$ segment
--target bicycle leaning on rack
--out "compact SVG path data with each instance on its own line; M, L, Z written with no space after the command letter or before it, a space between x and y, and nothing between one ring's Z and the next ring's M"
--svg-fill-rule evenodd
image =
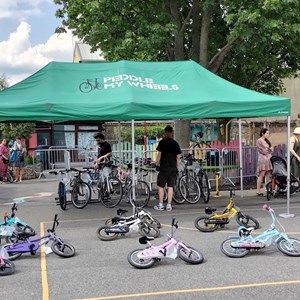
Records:
M289 256L300 257L300 241L294 238L288 237L283 226L279 223L277 219L274 211L271 207L266 204L263 207L264 210L269 212L272 218L272 223L270 227L265 231L261 234L255 237L252 236L251 233L254 228L247 228L241 225L238 230L238 237L231 237L225 240L221 245L221 251L226 255L230 257L237 258L243 257L247 255L252 249L257 251L272 245L276 244L278 249L283 253ZM279 232L276 228L276 220L282 228L284 232Z
M128 255L128 262L134 267L140 269L146 269L152 267L155 263L159 261L163 258L169 258L174 259L178 256L180 258L184 261L191 264L201 264L203 261L203 256L201 252L192 247L186 245L182 242L177 240L173 237L176 229L178 228L178 224L173 217L171 227L171 233L172 234L168 235L168 240L164 243L158 246L154 246L149 242L155 238L146 236L140 238L139 241L142 244L146 244L148 245L146 249L138 249L131 251Z
M48 234L37 239L27 239L21 242L10 244L10 243L3 246L6 250L9 256L9 259L12 260L16 259L24 253L30 253L31 255L35 255L37 251L42 245L46 244L52 240L51 249L52 251L59 256L67 258L75 255L75 248L69 243L65 242L57 236L55 230L59 224L59 220L57 214L55 214L52 229L47 230Z
M253 227L256 229L259 228L259 223L256 219L249 215L242 213L240 209L234 204L233 199L233 192L234 191L230 190L230 198L228 203L226 207L222 213L216 213L217 208L207 207L205 209L205 213L209 216L201 216L195 219L194 224L196 228L200 231L205 232L212 232L220 227L224 228L225 224L228 224L231 218L235 217L238 224L242 226Z

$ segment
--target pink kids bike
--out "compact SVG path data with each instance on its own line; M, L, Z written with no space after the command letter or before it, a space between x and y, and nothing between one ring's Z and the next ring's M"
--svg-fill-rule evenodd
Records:
M158 246L154 246L149 242L155 238L144 236L139 239L139 243L148 245L146 249L136 249L129 253L128 258L128 262L134 267L138 269L146 269L152 267L155 263L159 261L163 258L169 258L174 259L178 256L180 258L184 261L191 264L199 264L203 262L203 255L196 249L186 245L183 242L175 240L173 237L174 233L178 227L178 222L175 222L175 219L172 219L171 234L166 242Z

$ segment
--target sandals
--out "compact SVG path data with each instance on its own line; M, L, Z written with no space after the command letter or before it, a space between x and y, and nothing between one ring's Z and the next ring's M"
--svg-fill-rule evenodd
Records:
M264 194L262 193L256 193L257 196L262 196L263 198Z

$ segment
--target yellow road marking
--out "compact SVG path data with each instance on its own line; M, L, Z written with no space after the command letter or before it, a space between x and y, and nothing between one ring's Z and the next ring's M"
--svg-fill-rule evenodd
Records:
M180 294L189 293L204 292L217 291L221 291L233 289L240 289L257 287L276 286L283 285L300 284L300 280L294 280L292 281L270 282L239 285L227 286L219 287L205 288L201 288L182 290L174 290L158 292L141 293L135 294L128 294L122 295L108 296L92 298L86 298L76 299L79 300L99 300L133 298L151 296L157 296L175 294L182 293Z
M48 282L47 273L46 262L45 245L42 245L41 248L41 268L42 286L42 300L49 300L49 293ZM42 221L40 224L40 236L44 236L44 224Z

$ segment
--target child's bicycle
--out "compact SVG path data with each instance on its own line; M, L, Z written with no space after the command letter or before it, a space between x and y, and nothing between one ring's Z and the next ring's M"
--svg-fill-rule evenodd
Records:
M12 244L7 244L3 246L7 251L10 260L16 259L24 253L30 253L31 255L35 255L40 246L49 242L52 241L51 248L52 251L59 256L64 257L71 257L75 255L75 248L70 244L62 240L56 235L55 230L59 224L57 214L55 216L52 228L47 230L48 234L44 236L37 239L25 239L24 241ZM22 233L19 233L20 237L20 240L22 240Z
M15 266L13 262L8 259L10 257L9 256L5 248L0 246L0 276L4 276L12 274L15 270ZM13 227L4 225L1 225L0 228L0 236L4 236L7 237L11 235L13 233L14 229Z
M8 242L17 242L18 240L18 233L22 233L23 235L28 237L33 236L36 234L34 229L30 226L16 217L17 205L18 204L14 203L11 209L11 215L9 215L7 211L5 212L4 217L4 222L0 222L0 226L3 225L12 226L12 224L15 228L15 230L12 234L5 237L7 243Z
M171 227L171 233L168 237L168 240L164 243L158 246L154 246L149 242L155 238L145 236L140 238L139 241L142 244L148 244L148 247L145 249L137 249L130 252L128 256L128 262L134 267L140 269L146 269L152 267L155 263L159 261L163 258L168 258L175 259L177 256L184 261L191 264L199 264L203 262L203 256L201 252L192 247L185 245L183 242L175 240L174 235L175 232L178 227L178 221L177 223L173 217Z
M276 229L275 224L277 219L275 215L274 210L265 204L263 207L263 209L269 212L272 218L272 223L269 229L268 229L261 234L255 237L251 235L252 228L245 228L244 226L240 226L238 230L239 237L231 237L225 240L221 245L221 251L226 255L230 257L238 258L243 257L248 254L252 250L259 250L268 246L276 244L279 250L283 253L290 256L299 257L300 255L300 241L294 238L291 238L287 236L283 227L279 222L284 232L280 232Z
M144 217L146 222L158 228L161 228L161 223L154 217L153 217L151 213L141 208L137 207L135 207L135 213L130 216L125 216L128 211L120 208L117 211L117 217L110 218L105 221L105 225L114 225L119 223L120 222L124 222L134 220L138 217Z
M255 229L259 228L259 223L256 219L249 215L242 213L240 209L234 204L233 199L233 192L234 191L230 190L230 199L225 209L222 213L215 213L217 209L216 208L208 207L205 208L205 213L210 216L201 216L195 219L194 224L197 229L203 232L212 232L221 227L223 228L225 225L229 223L230 219L236 216L236 220L239 225L248 227L252 227Z

